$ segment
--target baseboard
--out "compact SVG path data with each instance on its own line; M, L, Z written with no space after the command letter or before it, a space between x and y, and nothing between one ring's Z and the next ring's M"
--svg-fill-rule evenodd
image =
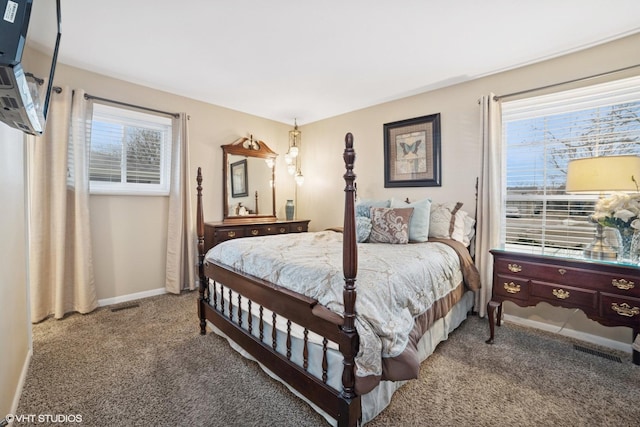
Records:
M558 326L519 317L507 314L503 314L503 320L519 325L554 333L571 338L577 339L582 341L625 352L630 353L632 352L632 346L633 345L595 335L566 328L559 330Z
M149 297L165 294L167 290L164 288L159 288L150 290L136 293L119 296L115 297L102 299L98 300L98 305L102 307L103 306L118 304Z
M26 379L31 359L34 351L30 348L25 359L20 376L11 407L11 414L16 414ZM7 414L0 414L1 417L3 417Z

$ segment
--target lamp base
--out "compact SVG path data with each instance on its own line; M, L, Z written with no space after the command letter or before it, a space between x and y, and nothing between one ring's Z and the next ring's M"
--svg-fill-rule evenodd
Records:
M586 248L584 252L585 257L592 259L600 260L615 261L617 260L617 251L611 248L601 247L595 247L597 246L591 247L591 244L590 247Z
M584 252L585 257L599 260L616 261L618 255L617 250L609 245L605 240L602 225L598 224L596 226L596 235L593 242L588 245Z

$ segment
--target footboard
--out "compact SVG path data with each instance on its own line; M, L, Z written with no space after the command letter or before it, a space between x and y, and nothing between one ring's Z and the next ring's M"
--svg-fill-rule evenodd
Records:
M354 359L358 349L358 336L354 326L356 293L355 282L357 267L357 247L355 237L354 179L353 166L355 158L352 135L347 133L344 157L346 169L345 177L345 215L343 243L343 263L345 280L344 295L345 312L341 315L332 312L313 299L276 285L216 263L205 261L204 246L204 224L202 210L202 175L199 167L197 182L197 222L200 282L198 308L201 334L205 334L208 321L281 379L336 420L339 426L356 426L360 416L360 397L355 394L355 366ZM338 347L342 360L342 388L328 384L329 355L332 347ZM319 336L320 344L314 343L315 348L320 348L321 357L310 357L310 335ZM293 345L293 329L301 332ZM280 333L275 325L284 323L285 327ZM316 362L321 366L311 366Z

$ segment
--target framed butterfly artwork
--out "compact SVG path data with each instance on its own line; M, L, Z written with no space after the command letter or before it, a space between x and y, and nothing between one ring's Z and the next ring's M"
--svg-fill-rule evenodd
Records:
M384 124L384 159L385 187L434 187L441 186L441 148L440 113Z

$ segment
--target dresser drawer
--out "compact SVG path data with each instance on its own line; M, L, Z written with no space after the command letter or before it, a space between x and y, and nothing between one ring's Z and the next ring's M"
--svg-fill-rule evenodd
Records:
M251 237L269 235L276 234L276 227L273 225L251 225L246 227L244 232L246 237Z
M217 228L215 231L215 237L216 243L232 239L243 237L245 236L245 229L240 227L236 227L232 228Z
M629 276L608 274L608 275L601 274L597 276L598 288L604 292L608 292L630 297L640 298L640 279Z
M555 305L570 307L576 307L593 310L597 308L597 298L598 292L595 290L584 289L567 286L561 286L555 283L540 282L532 279L530 289L531 295L535 297L544 299Z
M600 308L602 317L610 319L614 319L618 322L627 324L631 326L636 325L640 325L640 299L638 298L624 297L617 294L611 294L603 292L600 295Z
M306 222L304 223L293 223L289 225L289 231L290 233L294 233L307 232L308 227L308 223Z
M534 278L540 281L554 283L561 285L615 292L621 290L634 297L640 297L640 278L631 274L620 274L616 272L603 272L565 264L525 262L517 260L503 259L498 259L495 264L498 273Z
M530 282L527 278L498 274L495 281L493 291L496 295L501 295L510 299L516 299L527 300L529 297L529 290Z

